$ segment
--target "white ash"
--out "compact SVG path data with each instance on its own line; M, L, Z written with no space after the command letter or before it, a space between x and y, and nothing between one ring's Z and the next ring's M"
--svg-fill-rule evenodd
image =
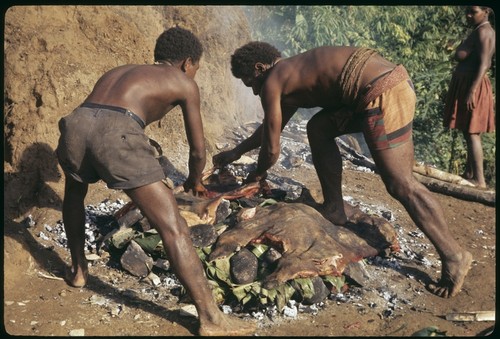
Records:
M52 240L43 232L39 232L38 237L39 237L44 240L47 241Z
M361 211L370 215L375 215L380 216L384 218L390 222L396 221L396 216L391 210L384 206L369 205L364 203L361 201L350 196L345 195L343 198L346 202L350 203L351 205L359 207Z
M168 288L177 288L182 286L182 285L174 273L172 273L168 272L167 274L166 272L164 277L162 277L162 286Z
M224 314L231 314L232 312L232 308L228 305L223 305L222 304L221 309Z
M102 235L106 235L114 226L108 224L114 220L113 216L119 209L125 205L124 201L120 199L113 201L107 199L96 205L87 205L85 208L85 249L87 253L91 253L95 252L98 238ZM44 230L51 235L47 236L44 232L40 232L38 236L45 240L51 240L56 244L61 247L67 248L67 239L63 221L59 220L55 225L44 225Z
M296 306L290 306L286 305L282 311L284 316L286 317L293 318L297 318L298 312L298 310Z
M30 213L23 221L23 224L28 228L33 227L37 224L36 223L34 220L32 215Z
M368 173L373 173L375 172L371 169L363 166L354 166L354 168L356 171Z
M104 306L108 304L109 300L109 299L99 295L92 295L89 299L89 303L95 305Z
M485 234L484 230L478 229L474 231L476 232L475 233L478 235L485 235Z
M299 303L299 313L308 313L314 315L315 315L319 312L321 308L324 308L325 304L324 302L320 302L315 304L309 305L305 305L301 303Z
M264 312L260 311L252 311L251 314L252 317L260 321L264 320L265 314ZM228 314L225 312L224 312L224 313ZM223 306L225 306L224 304Z

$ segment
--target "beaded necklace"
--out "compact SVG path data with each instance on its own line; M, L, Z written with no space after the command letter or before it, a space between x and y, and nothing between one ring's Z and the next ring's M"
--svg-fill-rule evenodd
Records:
M486 21L478 25L473 29L476 30L480 27L486 24L489 24L489 21Z

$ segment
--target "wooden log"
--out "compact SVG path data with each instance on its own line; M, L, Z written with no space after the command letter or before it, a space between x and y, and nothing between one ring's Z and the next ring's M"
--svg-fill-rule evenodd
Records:
M495 311L477 311L475 312L468 312L454 313L450 313L446 315L446 320L457 321L495 321Z
M496 195L495 191L478 189L478 188L451 183L437 179L432 178L413 172L415 178L430 190L439 193L455 197L464 200L478 202L491 206L495 206L496 200Z
M421 163L415 163L413 167L413 172L433 178L452 183L460 185L474 187L474 184L461 177L438 169Z

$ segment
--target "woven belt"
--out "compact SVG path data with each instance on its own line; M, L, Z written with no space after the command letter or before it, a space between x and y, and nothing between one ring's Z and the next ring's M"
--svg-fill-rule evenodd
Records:
M115 106L99 104L87 102L82 104L81 103L80 107L93 108L99 108L111 110L119 112L134 119L143 129L147 126L146 125L142 119L134 113L131 111L125 108Z

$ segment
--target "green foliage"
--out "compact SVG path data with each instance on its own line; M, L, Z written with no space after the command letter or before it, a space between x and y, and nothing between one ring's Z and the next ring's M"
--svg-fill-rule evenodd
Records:
M457 138L454 132L443 127L442 116L444 101L455 64L453 57L455 49L468 34L463 6L350 6L253 6L246 9L250 20L254 39L268 42L280 49L285 57L297 54L312 48L324 45L347 45L369 47L376 49L389 60L397 64L403 64L409 72L416 90L417 100L414 128L415 159L450 172L462 172L466 161L462 139ZM495 178L495 134L483 136L483 144L485 159L485 175L489 184L494 186ZM495 72L491 72L492 84L495 92Z
M330 276L324 276L323 279L324 282L328 283L333 286L333 290L337 293L338 293L342 292L344 287L346 284L346 280L344 275L338 276L328 275Z
M279 285L274 288L268 289L264 288L262 282L266 275L273 273L264 268L266 265L261 257L270 247L263 244L254 244L248 246L249 250L256 256L259 262L260 272L257 280L251 283L245 284L236 284L231 280L230 265L230 257L222 258L211 261L208 261L208 257L213 247L197 248L197 252L205 269L215 300L220 303L227 303L233 301L243 306L248 305L259 305L263 306L275 304L277 309L281 311L294 296L298 296L299 299L310 298L314 295L315 291L313 283L310 278L297 278ZM329 283L337 289L340 292L345 284L345 277L323 276L323 280Z
M141 236L134 239L139 246L146 252L150 253L154 253L157 250L161 252L163 249L163 244L161 243L161 239L158 233L156 231L154 232L146 232L141 235Z
M197 252L207 273L207 277L210 283L214 297L220 303L233 299L243 306L250 302L262 305L275 304L280 311L294 295L295 291L291 284L292 282L282 284L272 289L267 289L262 286L262 282L258 280L248 284L239 285L232 282L230 270L230 257L222 258L211 261L207 261L207 257L212 248L208 247L202 250L197 248ZM259 259L261 263L260 257L268 248L268 246L257 244L250 249ZM304 293L312 294L315 288L311 291L306 289Z

